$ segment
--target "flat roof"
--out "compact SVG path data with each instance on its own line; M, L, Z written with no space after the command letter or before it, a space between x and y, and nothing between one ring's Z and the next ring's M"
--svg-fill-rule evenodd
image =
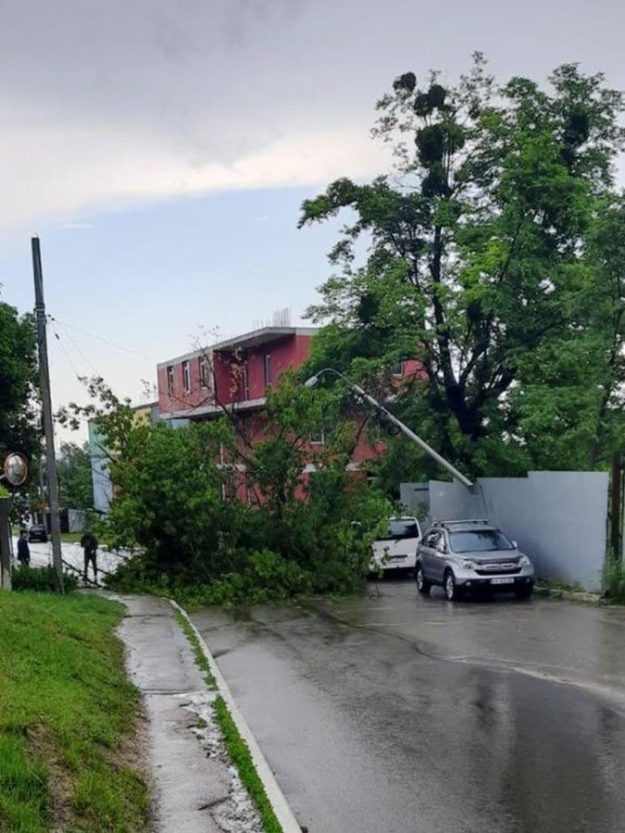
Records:
M201 356L204 352L219 352L232 350L238 347L244 349L265 344L289 336L314 336L320 328L312 327L264 327L215 343L158 363L157 367L159 368Z

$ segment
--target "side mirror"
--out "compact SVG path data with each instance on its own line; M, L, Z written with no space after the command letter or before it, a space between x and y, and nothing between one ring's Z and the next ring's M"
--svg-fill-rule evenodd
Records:
M512 539L511 542L514 548L518 548L518 544L516 540Z

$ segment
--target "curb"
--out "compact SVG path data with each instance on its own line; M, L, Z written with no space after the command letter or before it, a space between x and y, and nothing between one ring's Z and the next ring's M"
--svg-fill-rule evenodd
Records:
M206 643L186 612L178 603L170 599L170 603L187 621L197 638L203 653L207 661L220 693L241 736L247 745L258 775L262 782L268 799L281 826L284 833L301 833L302 829L288 803L276 779L249 726L237 707L229 688Z

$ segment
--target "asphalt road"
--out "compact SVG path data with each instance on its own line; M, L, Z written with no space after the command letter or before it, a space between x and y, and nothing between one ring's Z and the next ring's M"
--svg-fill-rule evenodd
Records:
M214 654L300 822L313 833L621 833L625 825L625 612L548 600L447 603L436 590L429 599L418 597L412 582L386 581L370 586L367 598L315 603L304 608L257 608L233 617L207 610L193 616Z
M84 566L84 552L78 543L68 543L62 542L62 556L65 563L65 568L74 573L77 571L82 573ZM46 543L35 542L29 544L31 559L31 566L35 567L48 565L52 563L52 546L50 540ZM99 548L97 560L99 570L114 571L119 564L120 556L113 552L108 552ZM13 538L13 552L17 553L17 538ZM89 578L93 578L92 567L89 566Z

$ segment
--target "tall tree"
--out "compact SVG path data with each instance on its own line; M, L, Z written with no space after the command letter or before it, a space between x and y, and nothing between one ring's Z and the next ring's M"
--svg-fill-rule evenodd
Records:
M625 137L620 121L624 96L606 87L602 75L585 76L574 64L557 68L545 88L526 78L514 78L504 85L496 84L478 53L471 69L455 86L444 87L434 72L421 85L410 71L395 80L392 91L377 104L381 114L373 135L392 146L395 159L393 172L362 186L343 178L330 185L324 194L304 202L300 225L324 220L348 208L350 220L329 259L338 272L321 287L322 301L309 311L316 322L328 322L313 355L314 362L332 362L361 375L379 376L401 358L419 358L422 369L403 390L397 404L443 452L464 464L472 473L514 473L542 462L540 450L527 447L534 434L524 398L529 392L535 407L554 385L561 387L564 356L577 354L578 368L571 374L570 411L583 408L585 461L600 434L601 393L609 388L609 404L616 393L618 362L592 340L612 328L614 309L602 288L608 266L601 264L600 234L605 222L605 205L613 201L614 164ZM608 379L597 396L588 396L588 378ZM557 453L543 455L550 465L568 465ZM364 238L369 248L364 263L357 258ZM602 308L587 303L602 296Z
M0 301L0 454L10 450L22 451L32 460L37 458L40 446L40 434L36 420L36 407L35 402L37 365L36 350L36 338L32 316L20 316L15 308Z

